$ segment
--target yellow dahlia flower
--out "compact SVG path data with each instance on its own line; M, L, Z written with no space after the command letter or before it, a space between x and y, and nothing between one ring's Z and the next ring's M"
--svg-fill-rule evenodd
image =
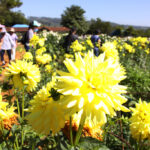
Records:
M44 38L40 38L38 42L38 45L41 47L43 47L45 43L45 39Z
M67 52L64 56L66 57L64 58L72 58L73 60L74 56L75 55L70 54L67 54Z
M130 130L133 138L135 138L138 142L139 140L148 139L146 138L150 139L150 103L148 103L144 101L142 102L140 99L139 103L137 103L135 108L130 108L133 113L132 112L132 117L130 119L131 122L130 126Z
M38 67L31 62L21 61L22 60L18 60L15 62L11 62L11 65L8 66L8 68L6 68L6 74L9 78L10 76L14 85L14 87L21 89L26 85L27 87L27 91L31 91L35 89L37 85L37 84L40 80L40 72Z
M117 48L118 43L115 39L113 42L113 43Z
M44 55L40 55L36 56L36 60L39 64L43 64L44 65L52 61L52 57L48 54L42 54Z
M82 44L79 43L77 39L76 41L74 41L70 47L71 48L72 48L74 52L79 52L85 49L82 45Z
M130 45L126 43L125 42L124 47L129 53L135 53L135 49Z
M134 38L131 38L130 40L134 46L138 46L138 44L143 45L144 47L144 45L149 43L148 38L144 37L138 37Z
M34 46L34 47L38 44L39 40L39 37L38 36L34 34L32 38L30 40L30 44L29 42L30 46Z
M51 65L46 65L45 67L45 71L49 73L53 70L52 69Z
M36 55L41 55L47 50L45 49L47 48L43 47L36 50Z
M93 44L90 39L87 39L86 42L88 45L89 46L92 48L94 48Z
M145 51L148 55L150 53L150 49L146 49Z
M83 109L83 113L86 117L90 117L93 121L95 117L97 121L102 124L106 122L106 114L113 116L116 114L115 111L119 111L121 110L126 112L130 110L121 105L128 100L120 94L126 93L126 87L118 84L119 82L125 78L125 73L124 69L118 62L114 62L113 58L105 60L105 55L103 54L98 57L94 57L93 52L89 52L83 60L80 54L76 54L76 59L74 63L71 59L66 59L64 62L69 72L58 72L61 76L57 77L58 81L56 85L58 92L62 93L64 96L61 101L65 105L68 112L71 115Z
M33 57L31 52L26 52L23 57L23 59L28 60L26 61L30 60L33 60Z
M32 38L30 40L30 44L29 42L30 46L36 47L37 45L41 47L43 47L45 42L45 39L43 38L38 38L40 37L34 34Z
M47 83L46 87L49 92L51 89L51 88L55 88L56 81L56 77L54 76L52 76L52 80L51 81Z
M30 114L26 117L29 123L37 132L45 134L49 134L51 130L53 134L54 134L58 132L64 127L65 121L64 109L62 105L58 102L53 100L53 99L47 88L43 87L37 94L38 95L34 96L33 100L31 100L29 110Z
M106 58L111 58L115 60L116 61L120 60L119 59L119 54L116 48L116 45L112 42L107 42L103 44L101 48L101 50L105 52L106 56Z
M53 58L55 61L57 58L57 57L54 53Z

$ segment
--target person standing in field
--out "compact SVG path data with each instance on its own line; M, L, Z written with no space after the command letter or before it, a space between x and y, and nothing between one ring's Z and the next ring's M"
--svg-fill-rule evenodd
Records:
M99 56L100 52L99 47L98 49L98 44L100 47L100 43L101 41L99 36L100 32L99 30L96 30L92 36L91 35L91 40L94 46L94 52L95 56Z
M76 28L71 28L73 29L70 29L69 33L65 38L64 45L62 46L66 49L66 53L69 53L69 49L73 41L74 42L76 40L78 40L78 38L76 34Z
M0 44L1 48L0 46L1 54L1 56L2 66L5 65L4 55L6 50L9 58L9 64L11 60L11 52L12 50L15 46L15 44L12 39L10 35L11 34L8 34L5 28L6 27L2 27L0 30L0 38L1 36Z
M23 43L26 51L28 52L30 48L29 44L30 40L33 36L33 35L37 33L38 29L38 28L40 25L37 21L34 21L30 22L28 30L25 34L23 38Z
M1 51L2 40L3 34L1 32L4 26L5 28L5 26L0 24L0 53Z
M12 50L11 56L11 60L15 60L16 52L17 44L18 38L16 34L15 33L15 29L13 28L11 28L9 32L13 41L15 45L15 46Z

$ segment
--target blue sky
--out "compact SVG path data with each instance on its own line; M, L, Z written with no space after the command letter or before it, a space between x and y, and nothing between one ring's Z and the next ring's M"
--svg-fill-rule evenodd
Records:
M150 26L150 0L20 0L24 3L21 7L13 9L16 10L14 11L20 10L24 13L26 17L30 16L34 16L41 17L41 16L48 17L55 17L60 18L62 13L67 8L65 7L69 7L74 4L74 5L78 5L82 7L86 12L85 15L86 19L90 20L92 18L98 18L98 17L105 21L109 21L121 24L139 25L144 26Z

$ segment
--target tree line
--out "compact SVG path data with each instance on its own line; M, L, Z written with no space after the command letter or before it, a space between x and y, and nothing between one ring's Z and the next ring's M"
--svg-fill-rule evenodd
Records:
M130 26L126 28L124 26L116 25L111 24L113 23L103 21L99 18L95 19L91 19L90 21L86 20L85 15L84 17L85 12L86 11L79 6L73 5L69 7L63 12L61 16L61 20L55 19L55 22L53 23L53 19L49 19L49 22L47 18L42 18L40 22L44 24L42 25L59 26L56 24L60 24L61 25L69 28L76 27L78 34L91 34L96 30L100 30L101 32L102 33L114 36L145 36L150 37L150 28L146 29L135 29L134 27ZM20 7L22 4L23 3L19 0L0 0L0 22L1 24L5 24L7 26L11 26L15 24L28 24L31 19L32 18L26 19L28 18L25 18L24 14L19 11L14 13L13 8ZM49 23L50 20L52 23ZM40 21L40 19L37 20Z
M150 28L146 29L135 29L134 27L130 26L126 28L124 26L114 25L113 25L109 22L105 22L103 21L99 18L95 19L91 19L91 21L87 21L84 16L85 10L84 10L79 6L72 5L72 6L67 8L61 16L61 25L62 25L69 28L74 27L76 27L78 31L79 35L81 32L82 34L86 33L91 34L96 30L100 30L101 32L102 33L114 36L145 36L150 37Z

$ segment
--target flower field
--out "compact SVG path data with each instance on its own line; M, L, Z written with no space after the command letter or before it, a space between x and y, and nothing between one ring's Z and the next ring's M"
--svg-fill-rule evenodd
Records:
M94 47L88 35L86 38L79 37L79 40L72 43L68 54L63 48L64 38L65 35L52 32L43 32L38 35L34 35L30 42L31 49L23 55L23 59L13 62L5 68L5 76L4 81L1 81L1 92L12 90L13 94L9 95L8 93L0 97L0 117L1 121L0 126L0 149L17 150L21 149L28 150L46 150L50 149L55 150L133 150L149 150L150 148L150 68L150 43L148 38L142 37L132 37L128 38L110 37L106 35L100 35L101 45L97 45L100 51L99 57L94 56L93 49Z

